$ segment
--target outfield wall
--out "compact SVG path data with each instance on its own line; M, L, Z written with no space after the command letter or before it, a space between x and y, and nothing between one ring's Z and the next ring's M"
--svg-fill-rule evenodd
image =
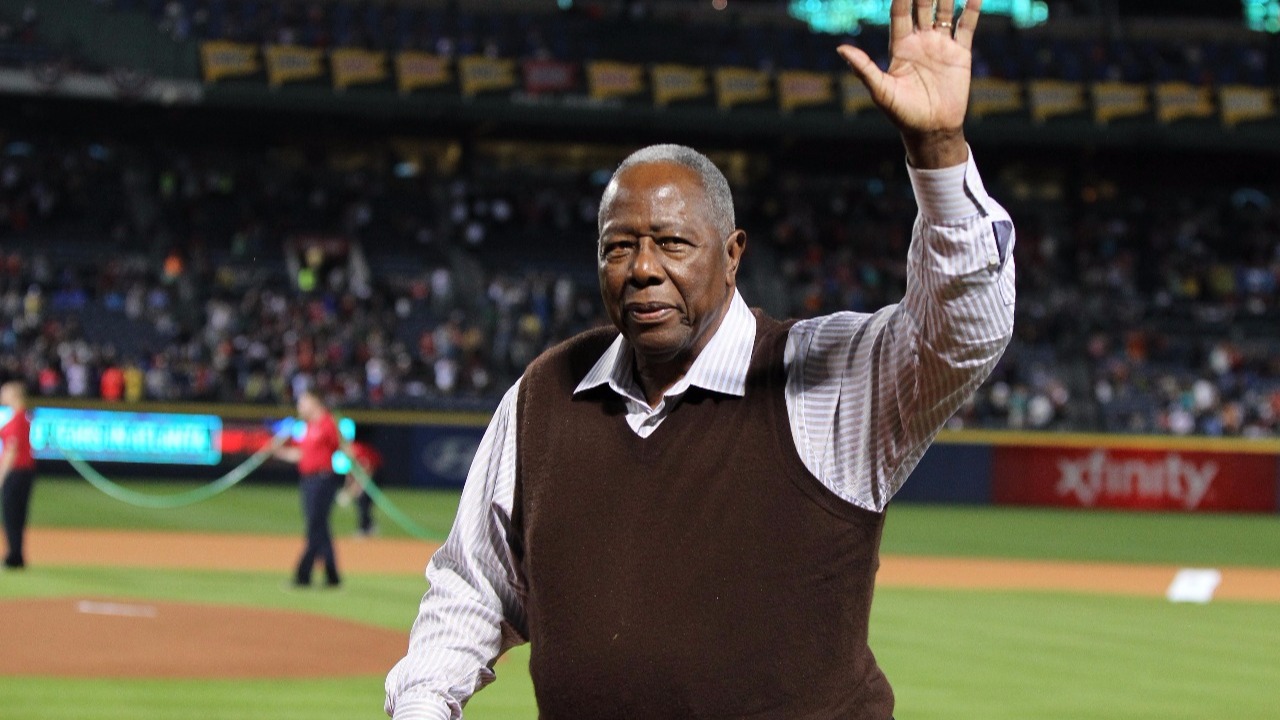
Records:
M1280 512L1280 439L1261 440L989 431L942 432L896 498L900 502L1007 505L1193 512ZM344 413L356 422L360 437L379 449L385 460L378 479L381 484L460 489L489 418L484 412L363 411ZM205 466L103 463L119 476L212 477L227 471L268 441L290 408L257 406L121 404L50 402L43 407L215 416L222 419L220 462ZM289 480L295 477L289 465L271 461L255 474L256 479ZM67 472L67 464L51 460L42 463L50 472Z
M941 434L897 497L906 501L1182 512L1275 512L1280 510L1280 441L1081 434L965 431Z

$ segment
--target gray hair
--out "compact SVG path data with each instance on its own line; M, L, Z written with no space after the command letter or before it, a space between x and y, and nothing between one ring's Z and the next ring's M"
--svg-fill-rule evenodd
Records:
M735 213L731 189L725 176L709 158L690 147L674 144L658 144L645 147L634 152L622 161L612 175L606 188L606 194L621 173L634 166L653 163L672 163L688 168L696 173L704 190L713 226L725 238L736 229ZM598 215L598 228L603 228L606 203L602 200Z

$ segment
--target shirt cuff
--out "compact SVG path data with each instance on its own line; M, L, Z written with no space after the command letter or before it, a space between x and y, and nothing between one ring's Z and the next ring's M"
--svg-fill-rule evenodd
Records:
M452 713L447 703L439 697L428 696L426 697L403 700L397 705L393 716L394 720L450 720Z
M979 175L970 149L968 158L964 164L942 169L920 169L908 166L908 172L921 215L928 220L935 222L950 222L963 220L976 216L987 216L990 202Z

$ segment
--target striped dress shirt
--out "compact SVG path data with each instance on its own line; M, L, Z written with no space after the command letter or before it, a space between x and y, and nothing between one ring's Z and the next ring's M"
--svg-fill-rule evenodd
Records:
M1005 210L988 197L971 157L965 165L939 170L909 170L919 209L907 260L907 284L903 301L870 314L843 312L795 322L789 333L784 358L787 375L785 398L795 447L808 470L839 497L862 508L882 512L946 421L991 371L1011 337L1014 301L1013 226ZM496 678L491 666L502 653L525 640L525 613L513 588L516 573L507 540L516 474L517 384L506 393L483 437L469 473L452 531L426 567L429 584L411 633L408 653L387 676L385 710L397 720L458 719L469 697ZM645 438L678 406L689 386L742 397L754 339L755 319L736 290L724 321L685 375L651 408L632 374L633 356L625 340L618 337L574 392L606 384L626 401L628 425Z

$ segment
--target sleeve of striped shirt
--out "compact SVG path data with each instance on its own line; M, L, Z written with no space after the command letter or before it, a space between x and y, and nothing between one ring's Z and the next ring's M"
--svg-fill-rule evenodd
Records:
M425 572L429 585L410 634L408 653L391 671L386 680L385 712L397 720L455 720L462 717L462 706L475 693L495 679L493 665L504 651L524 641L524 614L515 589L514 564L506 541L515 482L517 382L503 399L483 437L468 475L453 528L445 542L431 559Z
M906 479L942 426L991 372L1012 335L1014 297L1013 227L1007 212L987 195L971 156L965 165L938 170L909 170L919 209L907 258L907 284L903 301L872 314L843 312L798 322L789 334L786 358L788 369L787 403L793 437L805 466L837 495L861 507L881 512Z

